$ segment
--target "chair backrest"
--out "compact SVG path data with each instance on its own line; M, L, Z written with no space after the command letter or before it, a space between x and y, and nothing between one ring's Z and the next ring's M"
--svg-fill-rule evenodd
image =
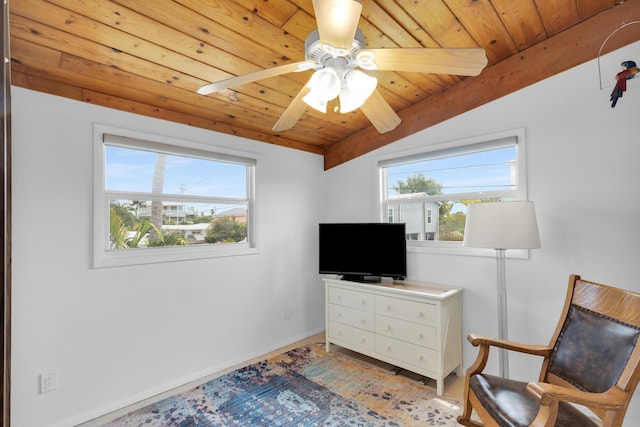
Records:
M570 278L563 313L550 344L554 348L552 356L543 364L540 380L595 393L605 392L614 386L627 393L627 405L614 413L591 408L602 419L607 419L615 425L614 419L621 423L626 409L640 378L640 294L584 280L573 274Z

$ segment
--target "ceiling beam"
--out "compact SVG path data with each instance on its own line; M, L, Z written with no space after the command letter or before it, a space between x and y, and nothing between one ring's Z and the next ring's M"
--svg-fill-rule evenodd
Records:
M476 108L535 83L596 58L603 42L606 38L623 24L633 21L632 17L640 17L640 1L628 0L593 17L484 70L479 76L466 79L459 84L449 88L399 112L402 122L396 129L380 135L372 125L329 147L324 156L324 166L326 170L396 141L470 110ZM640 28L634 30L631 25L629 31L621 31L609 40L601 53L604 54L637 41Z

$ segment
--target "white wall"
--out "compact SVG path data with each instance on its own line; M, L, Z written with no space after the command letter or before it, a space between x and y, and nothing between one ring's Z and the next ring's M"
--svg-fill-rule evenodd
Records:
M568 277L573 272L586 279L640 292L640 166L640 79L629 81L627 92L613 110L608 103L611 86L601 90L597 63L593 61L566 72L332 169L327 172L327 220L378 220L377 161L382 157L421 147L522 127L526 130L529 199L535 202L543 248L531 251L530 260L507 259L507 277L510 338L517 341L547 343L555 327L564 299ZM473 332L497 336L495 259L494 258L408 253L408 274L410 279L455 285L465 288L463 300L463 335ZM537 372L540 366L530 367L532 360L510 357L512 377L529 378ZM640 426L640 400L635 394L624 426ZM627 59L640 58L640 43L636 43L632 54L618 52L607 58L617 64ZM475 359L476 350L464 339L464 369ZM497 361L490 361L492 370L497 373ZM603 76L612 81L615 72Z
M70 426L301 339L324 329L324 292L317 271L317 226L322 211L323 161L320 156L103 108L13 87L13 216L12 425L17 427ZM92 269L92 126L94 122L250 152L258 154L257 183L260 254L122 268ZM57 372L57 391L39 395L39 373ZM294 319L285 322L284 312L293 307Z

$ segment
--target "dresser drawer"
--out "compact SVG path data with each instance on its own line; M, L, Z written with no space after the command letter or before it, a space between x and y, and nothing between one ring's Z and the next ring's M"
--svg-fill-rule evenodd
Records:
M430 326L436 326L436 306L433 304L406 300L404 299L375 295L375 313L378 314Z
M374 302L374 296L371 294L334 287L329 287L329 304L336 304L364 311L373 312Z
M328 334L332 342L347 344L351 347L372 352L374 351L375 345L374 333L372 332L346 325L341 323L330 321Z
M437 343L437 339L436 328L429 326L410 322L402 320L379 315L375 315L375 333L397 339L421 346L436 349Z
M370 331L374 331L374 316L372 312L368 312L333 304L329 304L329 320L345 324Z
M375 349L376 353L383 355L417 367L422 371L426 370L434 372L437 372L437 351L384 336L377 335Z

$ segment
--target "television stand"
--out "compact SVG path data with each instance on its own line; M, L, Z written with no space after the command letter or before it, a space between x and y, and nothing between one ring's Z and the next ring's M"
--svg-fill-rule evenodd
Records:
M461 302L461 289L447 286L410 281L383 280L375 283L362 283L333 279L322 279L325 283L326 303L326 351L330 351L332 343L435 380L437 395L443 395L445 377L454 371L460 376L462 371Z

